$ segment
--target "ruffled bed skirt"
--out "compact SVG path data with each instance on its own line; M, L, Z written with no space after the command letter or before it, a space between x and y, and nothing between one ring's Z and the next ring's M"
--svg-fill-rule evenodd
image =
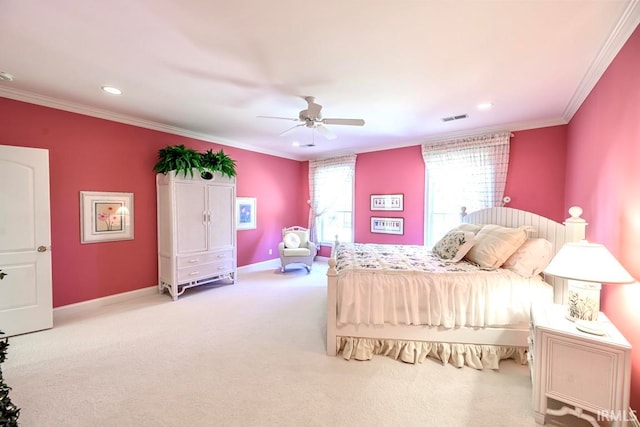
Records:
M517 347L486 345L429 342L349 337L337 337L337 350L347 360L353 359L360 360L369 360L375 355L384 355L408 363L421 363L428 357L439 360L444 364L449 363L459 368L465 365L477 369L499 369L499 360L512 359L522 365L527 364L526 353L527 347Z

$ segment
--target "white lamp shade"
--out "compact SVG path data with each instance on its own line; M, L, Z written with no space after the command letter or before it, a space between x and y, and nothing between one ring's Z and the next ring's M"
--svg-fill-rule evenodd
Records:
M632 283L636 281L607 249L604 245L585 241L566 243L560 250L545 269L544 273L563 278L588 282L616 284Z

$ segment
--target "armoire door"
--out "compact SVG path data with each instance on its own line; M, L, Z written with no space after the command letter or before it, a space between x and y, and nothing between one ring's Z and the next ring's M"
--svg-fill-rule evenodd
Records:
M188 183L176 182L175 187L175 196L177 253L180 254L185 254L197 252L203 252L208 250L207 234L208 225L207 186L197 183Z
M235 229L234 225L235 217L234 213L235 209L235 191L233 187L229 186L209 186L208 191L209 207L211 214L211 218L209 226L210 248L229 248L234 246L235 242Z

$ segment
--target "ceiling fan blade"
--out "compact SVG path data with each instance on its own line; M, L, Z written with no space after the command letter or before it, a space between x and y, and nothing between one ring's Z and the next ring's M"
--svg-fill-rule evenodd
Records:
M290 133L297 128L303 126L305 126L305 123L303 123L294 126L288 129L287 129L279 134L279 136L284 136Z
M326 118L321 120L322 124L337 125L344 125L359 126L363 126L366 122L362 119L351 119L331 118Z
M317 131L327 139L330 140L336 139L337 137L330 129L326 127L321 124L317 124L315 128Z
M255 117L260 118L277 119L295 121L299 121L299 119L297 118L284 117L268 116L257 116Z

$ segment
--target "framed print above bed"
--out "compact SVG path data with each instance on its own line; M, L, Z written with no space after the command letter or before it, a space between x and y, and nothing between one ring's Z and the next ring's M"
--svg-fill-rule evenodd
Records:
M403 194L390 194L386 195L380 194L372 194L370 197L370 211L403 211Z
M400 217L395 218L385 217L371 217L371 227L370 232L373 233L404 235L404 218Z
M80 191L80 198L81 222L81 244L121 240L130 240L134 238L133 204L133 193L98 192L90 191Z

